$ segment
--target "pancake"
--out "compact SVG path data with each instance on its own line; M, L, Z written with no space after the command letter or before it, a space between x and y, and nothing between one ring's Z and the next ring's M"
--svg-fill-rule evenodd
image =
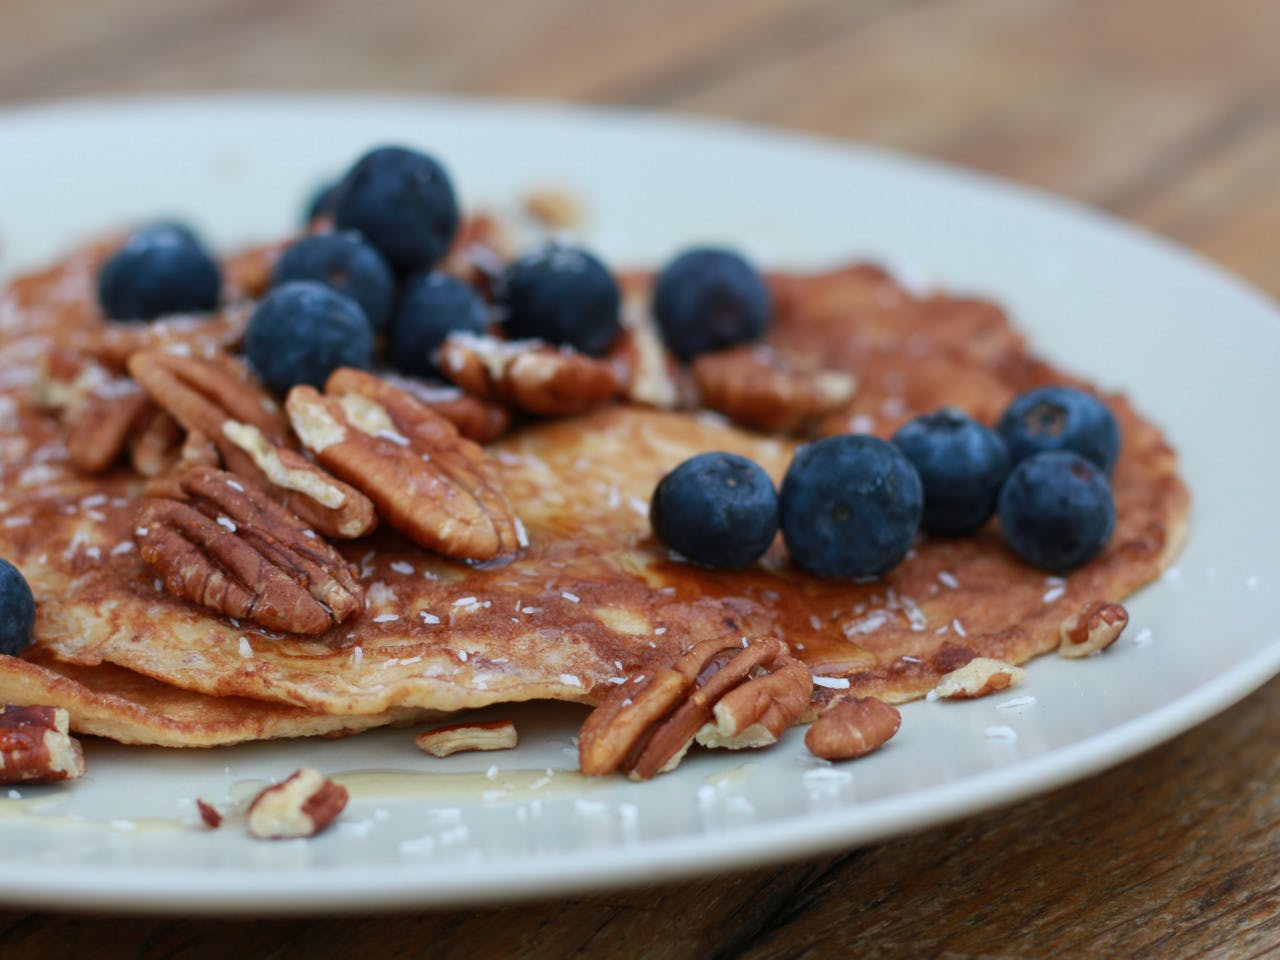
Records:
M341 736L385 725L414 723L429 716L425 712L407 709L360 717L340 717L314 713L298 707L237 697L209 697L168 685L112 665L85 666L56 661L38 650L21 659L0 655L0 703L11 705L51 705L66 708L78 733L107 737L122 743L182 747L210 747L255 740L315 736Z
M526 423L487 448L530 542L514 559L472 565L443 560L388 530L339 547L359 569L368 610L316 638L282 636L239 623L166 593L132 544L140 481L128 470L86 478L72 470L59 424L31 400L39 364L54 344L102 338L103 321L89 308L95 257L87 253L44 275L16 283L0 306L0 417L7 431L0 452L0 553L23 569L39 601L33 657L58 669L110 664L207 697L273 701L336 717L369 717L404 708L454 710L533 698L593 703L650 659L672 658L698 640L720 636L777 636L818 674L848 679L850 692L899 702L926 694L940 676L980 655L1020 663L1058 646L1058 626L1089 601L1123 599L1167 566L1185 534L1188 496L1163 435L1120 395L1103 396L1119 421L1124 442L1113 479L1118 519L1113 539L1101 557L1066 578L1049 577L1014 558L993 525L960 541L921 539L906 561L874 583L821 580L792 569L779 541L755 570L729 573L697 569L672 557L650 534L646 506L662 474L696 452L725 449L753 458L779 481L798 441L742 430L715 415L619 405L574 418ZM860 387L851 405L823 421L820 433L872 432L884 437L915 414L954 404L990 424L1015 394L1048 381L1088 386L1031 354L1003 312L991 302L938 295L916 297L879 269L861 265L819 275L770 277L777 315L768 340L779 351L856 373Z

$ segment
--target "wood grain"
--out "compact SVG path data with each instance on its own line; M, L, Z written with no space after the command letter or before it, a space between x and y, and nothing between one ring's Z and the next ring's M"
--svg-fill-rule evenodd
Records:
M497 3L202 0L12 0L0 5L0 103L103 94L236 89L342 89L544 97L715 115L864 140L983 169L1101 206L1195 248L1274 295L1280 292L1280 9L1274 0L753 0L617 2L543 0ZM735 875L502 909L297 920L126 919L0 912L0 954L7 957L542 956L800 957L856 954L871 957L1258 957L1280 953L1280 680L1215 719L1111 772L1014 806L843 855Z

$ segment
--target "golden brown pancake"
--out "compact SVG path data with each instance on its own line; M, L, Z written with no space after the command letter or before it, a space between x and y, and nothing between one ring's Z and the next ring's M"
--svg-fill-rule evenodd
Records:
M1104 396L1120 423L1124 443L1113 481L1119 519L1105 554L1063 581L1027 566L1010 554L993 523L974 537L950 541L923 539L900 566L873 584L817 579L791 568L780 541L754 570L734 573L703 571L672 558L650 533L646 511L653 486L664 473L697 451L730 450L754 458L780 481L796 442L737 429L716 416L617 405L577 418L529 423L489 447L530 543L515 559L481 566L446 561L387 531L340 547L358 567L369 597L367 611L317 638L272 635L167 594L131 544L139 480L123 468L106 477L81 478L69 467L59 426L30 400L37 363L55 342L102 336L103 322L85 303L92 296L93 256L83 256L49 275L19 283L0 307L0 416L7 428L0 458L0 553L22 567L39 601L33 658L83 665L112 664L201 695L275 701L338 717L374 715L399 708L449 710L536 698L592 702L650 658L674 656L695 641L714 636L779 636L819 674L849 678L851 691L900 701L924 694L943 674L980 655L1019 663L1058 645L1058 624L1090 600L1119 600L1160 573L1183 537L1189 500L1161 433L1119 396ZM913 296L877 268L861 266L816 276L771 278L777 316L769 341L782 353L812 357L857 374L860 388L851 406L823 422L822 432L871 431L884 437L915 414L954 404L990 423L1015 394L1045 382L1081 383L1033 356L999 308L986 301Z

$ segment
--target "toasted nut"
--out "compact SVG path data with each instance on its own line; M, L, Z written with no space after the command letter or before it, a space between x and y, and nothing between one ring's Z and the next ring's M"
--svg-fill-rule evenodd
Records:
M287 434L287 424L275 402L244 368L224 357L218 360L180 355L157 349L138 352L129 358L128 367L131 374L159 406L167 410L188 431L199 431L221 446L222 425L229 420L252 424L273 440L281 441Z
M538 189L529 193L524 199L524 207L526 212L546 227L555 230L567 230L581 227L585 219L583 209L577 198L565 190L547 187Z
M67 345L117 368L124 367L130 357L139 352L162 348L170 352L183 352L189 355L211 355L235 346L242 340L252 309L249 305L239 305L211 314L173 316L143 324L104 324L70 333Z
M255 798L248 809L247 822L249 833L258 839L290 839L311 837L325 829L344 809L348 801L348 790L311 768L302 768L280 783L265 789Z
M221 461L216 449L210 440L200 432L196 431L187 434L179 450L177 461L171 468L163 473L151 478L144 485L143 490L144 496L181 500L186 499L186 494L181 487L179 478L191 468L201 466L217 469L220 465Z
M1129 617L1126 609L1120 604L1098 601L1091 601L1083 606L1080 611L1064 620L1060 628L1060 642L1058 653L1064 657L1075 658L1083 657L1107 648L1116 641L1128 624Z
M197 798L196 803L197 809L201 819L209 829L219 829L223 819L221 813L213 806L201 798Z
M363 592L353 570L337 552L298 519L251 484L242 484L231 474L197 466L178 479L190 503L159 499L145 500L138 514L136 537L142 558L161 573L168 591L234 617L249 620L271 629L304 634L320 634L363 608Z
M70 461L81 472L92 474L102 473L116 462L127 447L130 435L138 423L144 419L150 406L147 396L131 380L118 378L90 389L70 404L64 412L63 421L67 429L67 450Z
M509 719L487 723L459 724L435 728L417 735L414 740L418 748L437 757L445 757L455 753L469 751L489 751L511 749L517 746L517 729Z
M522 530L483 449L459 435L451 423L407 394L370 375L340 369L331 376L324 396L306 385L293 388L285 403L297 434L323 465L370 497L382 518L418 543L447 556L483 561L514 551L524 544Z
M876 750L896 734L901 724L900 713L895 707L876 698L848 698L836 702L819 717L805 734L805 745L816 756L831 760L855 759Z
M692 370L705 405L747 426L776 431L798 430L847 404L854 395L856 383L851 374L828 370L796 368L770 347L759 345L746 345L699 356L693 363Z
M86 771L81 744L69 735L69 715L65 709L42 705L24 706L0 706L0 784L61 781L80 777Z
M495 402L481 400L456 386L431 386L411 378L385 374L380 378L391 386L408 393L416 400L424 404L451 422L462 436L478 444L485 444L502 435L511 424L511 416L506 407Z
M461 225L452 246L439 268L478 289L484 294L489 294L512 254L514 247L499 221L488 215L481 214L467 218Z
M581 413L614 400L626 389L629 372L625 364L587 356L568 348L556 348L537 340L504 341L495 337L456 332L446 340L439 351L438 365L447 377L467 392L483 400L497 400L526 411L544 416L565 416Z
M629 295L624 303L622 318L624 330L611 351L611 357L625 364L628 371L625 398L633 403L665 409L696 405L696 391L674 356L665 347L648 306L647 296Z
M244 250L222 259L221 265L223 280L223 298L229 302L260 298L267 292L275 265L282 253L296 241L290 239Z
M707 745L737 748L770 744L805 712L812 683L809 672L789 656L783 643L769 638L746 644L716 639L701 642L669 666L651 665L615 689L585 721L579 735L580 768L589 775L604 775L624 768L633 779L646 779L676 767L696 738Z
M183 441L183 431L179 424L164 410L153 405L148 408L128 442L131 463L138 474L148 478L159 476L174 466L180 458Z
M970 699L985 696L1008 688L1024 680L1027 673L1024 669L997 659L976 657L963 666L944 675L929 694L929 699Z

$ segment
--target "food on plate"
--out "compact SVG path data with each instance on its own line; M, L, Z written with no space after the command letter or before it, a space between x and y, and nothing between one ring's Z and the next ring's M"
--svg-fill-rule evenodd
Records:
M999 661L1011 683L1018 665L1041 653L1103 650L1125 625L1121 600L1165 569L1185 536L1188 495L1165 437L1121 395L1101 392L1033 354L1002 310L988 300L909 290L882 269L862 263L809 274L761 273L734 250L691 247L654 274L614 272L595 254L562 238L517 251L486 216L461 218L447 173L430 156L382 147L356 162L302 237L222 258L212 299L194 233L172 224L90 245L45 271L14 279L0 299L0 413L9 428L0 451L0 557L0 599L7 605L29 585L35 622L6 617L0 702L64 709L72 730L135 743L193 747L277 737L341 734L499 703L551 698L595 706L580 739L584 771L648 777L677 764L692 744L733 749L766 745L807 719L820 757L854 757L880 746L897 728L892 704L926 695L968 664Z

